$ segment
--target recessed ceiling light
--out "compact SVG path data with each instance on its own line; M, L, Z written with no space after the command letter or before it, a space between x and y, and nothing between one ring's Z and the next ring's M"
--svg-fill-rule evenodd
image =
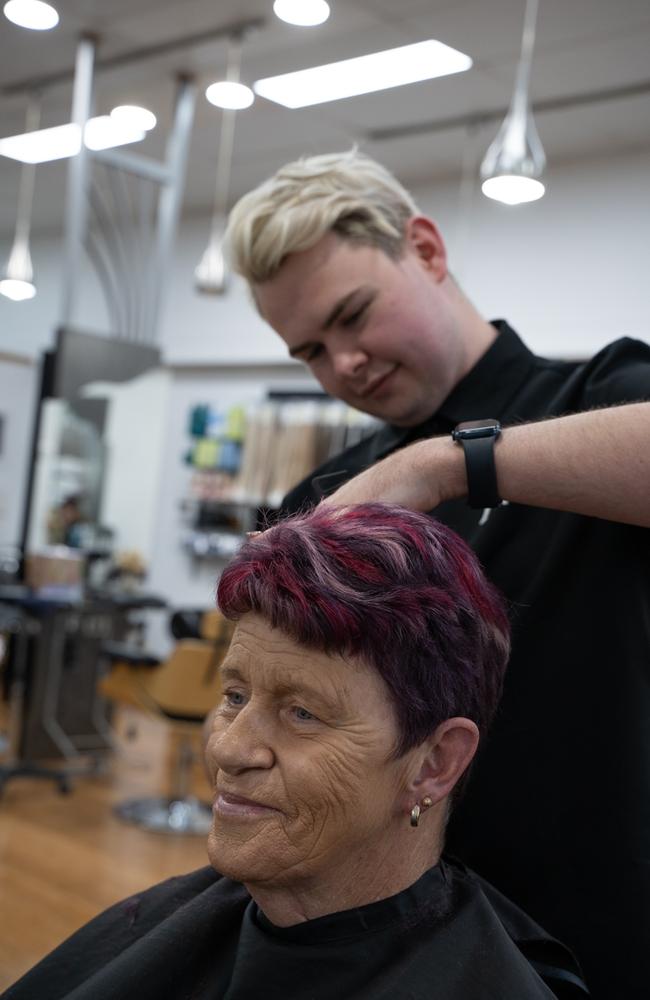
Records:
M144 107L133 105L121 105L114 108L110 113L110 117L120 125L137 130L145 131L150 131L156 126L157 122L156 116L150 111Z
M212 104L218 107L229 110L241 110L251 106L254 101L254 92L244 84L232 81L223 80L211 84L206 90L206 98Z
M472 58L434 39L418 43L259 80L252 85L257 94L289 108L299 108L405 85L467 70L472 66Z
M489 198L511 205L515 205L537 200L545 194L545 187L543 183L535 178L518 175L502 175L486 179L482 185L482 192Z
M329 18L330 8L326 0L275 0L273 7L274 12L278 18L288 23L300 26L315 26L325 22Z
M6 17L15 24L33 30L47 30L56 26L59 21L59 14L53 6L40 0L8 0L3 9Z

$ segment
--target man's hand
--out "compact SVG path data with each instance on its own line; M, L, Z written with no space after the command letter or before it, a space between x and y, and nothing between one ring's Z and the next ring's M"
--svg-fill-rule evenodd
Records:
M391 455L356 476L321 502L332 505L344 506L373 501L378 501L397 504L415 510L425 512L433 509L445 500L466 495L466 482L463 450L446 437L417 442Z

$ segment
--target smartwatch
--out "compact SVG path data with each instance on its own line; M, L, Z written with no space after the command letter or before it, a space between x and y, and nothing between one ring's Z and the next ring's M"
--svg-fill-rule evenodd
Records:
M498 420L490 418L480 420L461 422L452 432L452 439L463 447L465 458L468 492L468 505L474 509L482 509L498 507L502 502L498 492L494 455L494 443L501 433L501 426Z

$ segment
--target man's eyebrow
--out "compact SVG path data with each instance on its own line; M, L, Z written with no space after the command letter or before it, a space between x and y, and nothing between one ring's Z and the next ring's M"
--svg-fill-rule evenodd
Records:
M329 313L321 326L321 332L325 332L330 328L347 306L352 299L360 292L367 290L365 286L359 286L338 300ZM311 346L312 341L307 341L288 350L291 357L295 357Z
M328 315L321 327L321 331L323 332L329 329L344 310L348 304L359 292L363 291L363 286L359 286L340 299L334 306Z

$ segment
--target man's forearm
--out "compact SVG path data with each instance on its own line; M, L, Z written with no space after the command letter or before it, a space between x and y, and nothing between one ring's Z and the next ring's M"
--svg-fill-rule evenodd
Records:
M511 502L572 512L650 527L650 403L639 403L596 410L560 418L506 428L495 446L495 461L500 497ZM429 460L433 476L437 465L441 471L440 499L463 497L467 492L464 455L460 446L444 438L418 444L423 449L430 447ZM423 450L419 461L426 462Z
M650 403L637 403L505 428L494 448L499 495L510 502L578 513L650 527ZM429 511L445 500L466 497L467 491L464 452L449 436L417 442L389 456L348 482L327 499L327 503L345 505L377 500L399 504L416 510Z

